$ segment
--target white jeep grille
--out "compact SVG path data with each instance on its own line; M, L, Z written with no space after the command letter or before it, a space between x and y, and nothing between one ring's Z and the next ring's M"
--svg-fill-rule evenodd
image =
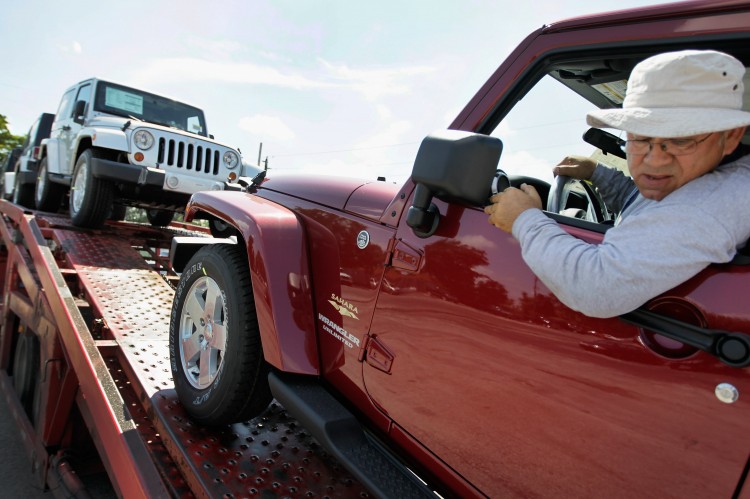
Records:
M157 160L159 165L172 167L189 171L193 171L209 175L218 176L221 158L221 151L217 148L205 147L201 145L196 145L183 140L160 137L158 140L158 156Z

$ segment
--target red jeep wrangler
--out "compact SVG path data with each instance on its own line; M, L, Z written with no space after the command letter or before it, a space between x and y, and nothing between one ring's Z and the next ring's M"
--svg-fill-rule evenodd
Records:
M292 413L378 497L430 496L609 497L745 497L750 447L750 258L741 254L730 264L711 266L694 278L621 318L593 319L563 306L524 264L516 240L489 225L482 209L492 189L524 182L534 185L547 202L547 213L577 238L599 242L613 216L588 184L542 179L565 154L595 150L601 162L624 167L616 136L584 127L586 110L620 106L631 68L654 53L691 48L724 50L750 66L750 1L701 1L650 7L552 23L526 37L451 124L451 130L426 137L418 152L410 180L401 186L379 181L273 175L245 183L239 192L196 192L187 208L187 219L209 219L226 225L225 238L177 239L171 255L175 269L182 272L173 307L170 334L173 377L182 403L198 423L221 425L246 420L261 413L273 397Z

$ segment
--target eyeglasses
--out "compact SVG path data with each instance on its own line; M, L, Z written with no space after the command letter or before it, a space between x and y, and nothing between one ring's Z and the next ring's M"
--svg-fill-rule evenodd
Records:
M699 140L687 138L682 138L666 139L660 142L638 139L629 140L621 142L620 146L623 151L629 154L638 155L644 155L650 152L656 144L663 152L675 156L691 154L697 149L698 145L708 139L714 133L710 133L705 137Z

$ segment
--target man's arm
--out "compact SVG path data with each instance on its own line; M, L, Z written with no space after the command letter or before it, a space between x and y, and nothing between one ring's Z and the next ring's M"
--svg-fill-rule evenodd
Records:
M633 179L627 176L622 172L616 169L599 164L594 171L591 177L591 182L596 185L608 209L614 213L622 211L627 200L636 188Z
M684 204L677 206L642 200L649 205L647 210L642 207L617 226L609 230L601 244L590 244L572 236L538 210L527 210L520 214L513 225L512 233L520 242L524 260L545 285L566 305L589 316L600 317L612 317L634 310L646 302L692 277L710 264L729 261L734 255L736 244L734 237L721 221L703 212L700 208Z
M633 180L618 170L599 164L591 158L581 156L571 155L564 158L553 170L555 176L562 175L582 180L590 180L599 190L605 203L610 210L616 213L622 210L625 203L635 187Z

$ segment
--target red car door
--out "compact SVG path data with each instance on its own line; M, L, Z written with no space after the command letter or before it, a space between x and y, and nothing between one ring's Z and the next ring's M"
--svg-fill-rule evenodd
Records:
M483 493L493 497L731 497L743 482L750 450L750 376L746 367L732 367L703 351L616 318L592 319L563 306L526 266L515 238L489 225L482 209L436 199L440 222L434 235L420 239L402 219L379 294L370 333L378 358L367 357L363 376L369 396L394 422L391 432L403 440L413 439ZM621 105L630 71L638 61L657 52L687 48L724 50L747 62L748 13L746 3L711 12L709 3L684 4L553 24L525 39L458 116L451 128L497 136L504 142L499 167L508 173L551 180L552 167L568 153L591 155L593 147L581 140L587 110ZM750 265L712 265L687 282L647 303L645 309L704 328L750 334ZM601 240L603 227L560 217L562 227L575 236L594 243ZM598 150L596 160L609 163L616 145L605 156ZM627 171L626 164L610 164Z
M485 494L496 497L512 495L535 497L731 497L740 478L750 449L747 421L750 415L750 401L746 396L727 404L714 393L721 384L748 394L750 380L747 369L730 367L709 355L661 338L662 347L654 343L655 337L619 319L591 319L562 305L525 265L515 239L489 225L482 210L437 203L444 216L437 234L421 240L405 225L398 231L393 263L386 269L370 335L394 357L388 372L372 361L364 364L364 379L369 395L394 421L398 429L412 436ZM675 313L692 310L715 326L750 332L750 320L745 297L749 291L746 268L726 266L709 269L680 288L651 303L659 310ZM601 237L599 233L568 227L576 235L594 242ZM735 292L726 294L724 286L732 286Z

